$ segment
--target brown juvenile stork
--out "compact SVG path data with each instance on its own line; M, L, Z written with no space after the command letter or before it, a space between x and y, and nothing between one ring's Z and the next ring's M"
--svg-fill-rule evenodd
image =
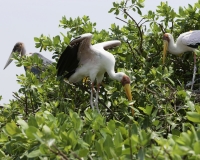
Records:
M13 54L16 53L18 53L20 57L21 56L32 56L36 55L41 59L42 59L43 66L46 66L51 64L52 62L52 61L48 59L39 53L32 53L26 54L26 52L25 48L24 43L20 42L17 42L14 47L8 59L4 68L4 69L13 61L12 57L13 59ZM41 70L35 66L31 66L30 69L30 70L33 74L38 75L40 74ZM27 70L27 67L24 67L25 70Z
M90 103L94 111L93 96L93 90L95 78L97 83L97 89L96 93L95 106L99 112L98 104L99 88L104 76L104 73L107 72L110 78L119 81L124 87L128 100L132 100L131 90L130 85L130 79L125 73L121 72L115 73L114 69L115 65L115 60L114 55L105 50L121 45L121 42L117 40L108 41L92 45L91 46L92 35L91 33L86 33L77 37L73 40L69 44L60 57L57 64L57 77L62 76L68 79L70 83L75 83L81 81L85 77L89 77L91 81L91 92Z

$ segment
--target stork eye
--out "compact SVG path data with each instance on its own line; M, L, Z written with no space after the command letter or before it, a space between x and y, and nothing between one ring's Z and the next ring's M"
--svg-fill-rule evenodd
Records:
M170 38L169 40L169 35L168 34L164 34L163 36L163 40L165 40L169 42Z

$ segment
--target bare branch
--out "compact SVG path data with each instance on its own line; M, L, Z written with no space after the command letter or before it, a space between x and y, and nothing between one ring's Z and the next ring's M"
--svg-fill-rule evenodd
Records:
M134 56L134 52L129 42L128 43L128 39L126 42L128 45L132 53L132 54L134 57L137 63L139 63L139 62L135 55ZM134 48L134 49L137 53L138 54L139 54L138 50Z
M172 21L171 34L173 32L174 24L173 18Z
M33 115L35 111L32 99L32 94L30 90L29 95L30 93L30 100L32 109Z
M20 97L14 92L13 93L13 97L20 101L20 102L24 104L25 103L23 99ZM21 99L22 99L22 100L21 101Z
M143 45L142 47L143 43L143 34L141 29L141 25L140 27L139 25L135 20L126 10L127 9L124 9L124 13L130 18L131 18L131 19L135 24L138 29L140 37L140 44L139 49L140 47L140 53L144 52L143 51Z
M166 32L161 24L157 23L160 27L163 34L166 33Z
M143 17L138 23L138 26L144 19Z
M82 160L77 154L71 151L72 155L73 153L74 158L77 158L78 160Z
M52 146L57 150L55 151L49 147L49 150L53 153L57 155L59 155L65 160L69 160L65 154L61 151L54 145Z
M117 19L127 24L129 23L117 17L114 17Z

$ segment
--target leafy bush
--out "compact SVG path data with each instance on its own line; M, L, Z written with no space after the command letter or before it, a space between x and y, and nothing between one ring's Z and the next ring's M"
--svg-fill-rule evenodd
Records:
M180 7L177 14L166 2L161 2L156 11L150 11L144 16L141 10L144 6L144 0L126 0L128 1L113 2L113 8L110 9L109 13L114 13L119 21L124 22L124 26L120 27L116 24L111 24L110 30L96 30L96 22L91 22L89 16L78 17L74 19L70 18L62 17L59 26L66 29L66 33L62 33L53 37L43 35L34 38L37 49L52 51L53 58L57 61L62 52L74 37L89 32L93 34L93 44L108 40L117 39L122 42L120 47L110 50L114 55L116 59L116 71L122 71L131 77L132 85L133 102L128 102L122 90L120 82L111 80L106 73L100 91L99 106L101 114L91 110L89 101L90 93L90 84L89 80L75 84L71 84L66 81L58 81L56 78L56 62L50 66L37 77L28 70L25 75L17 75L18 82L21 87L18 92L12 94L16 100L11 100L9 104L1 107L0 114L0 158L5 160L18 159L128 159L200 159L200 111L199 96L198 92L191 91L185 86L192 78L193 63L192 54L188 52L181 57L177 57L173 55L169 54L165 65L162 64L162 37L164 32L171 32L176 37L181 33L190 30L199 29L200 9L200 1L185 8ZM19 58L15 56L17 66L26 66L37 65L42 71L42 61L35 56ZM139 23L133 18L135 13L141 15L141 20ZM130 111L132 104L136 114L133 117ZM195 84L195 89L198 89L198 84Z

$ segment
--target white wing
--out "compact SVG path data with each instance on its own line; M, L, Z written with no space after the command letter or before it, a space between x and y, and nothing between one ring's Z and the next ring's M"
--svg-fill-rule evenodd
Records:
M95 47L101 47L105 49L105 50L113 48L120 45L122 43L118 40L110 40L112 41L108 41L100 43L93 45Z
M185 45L195 48L199 47L197 46L200 45L200 30L195 30L193 31L186 32L180 35L181 39L181 42Z

